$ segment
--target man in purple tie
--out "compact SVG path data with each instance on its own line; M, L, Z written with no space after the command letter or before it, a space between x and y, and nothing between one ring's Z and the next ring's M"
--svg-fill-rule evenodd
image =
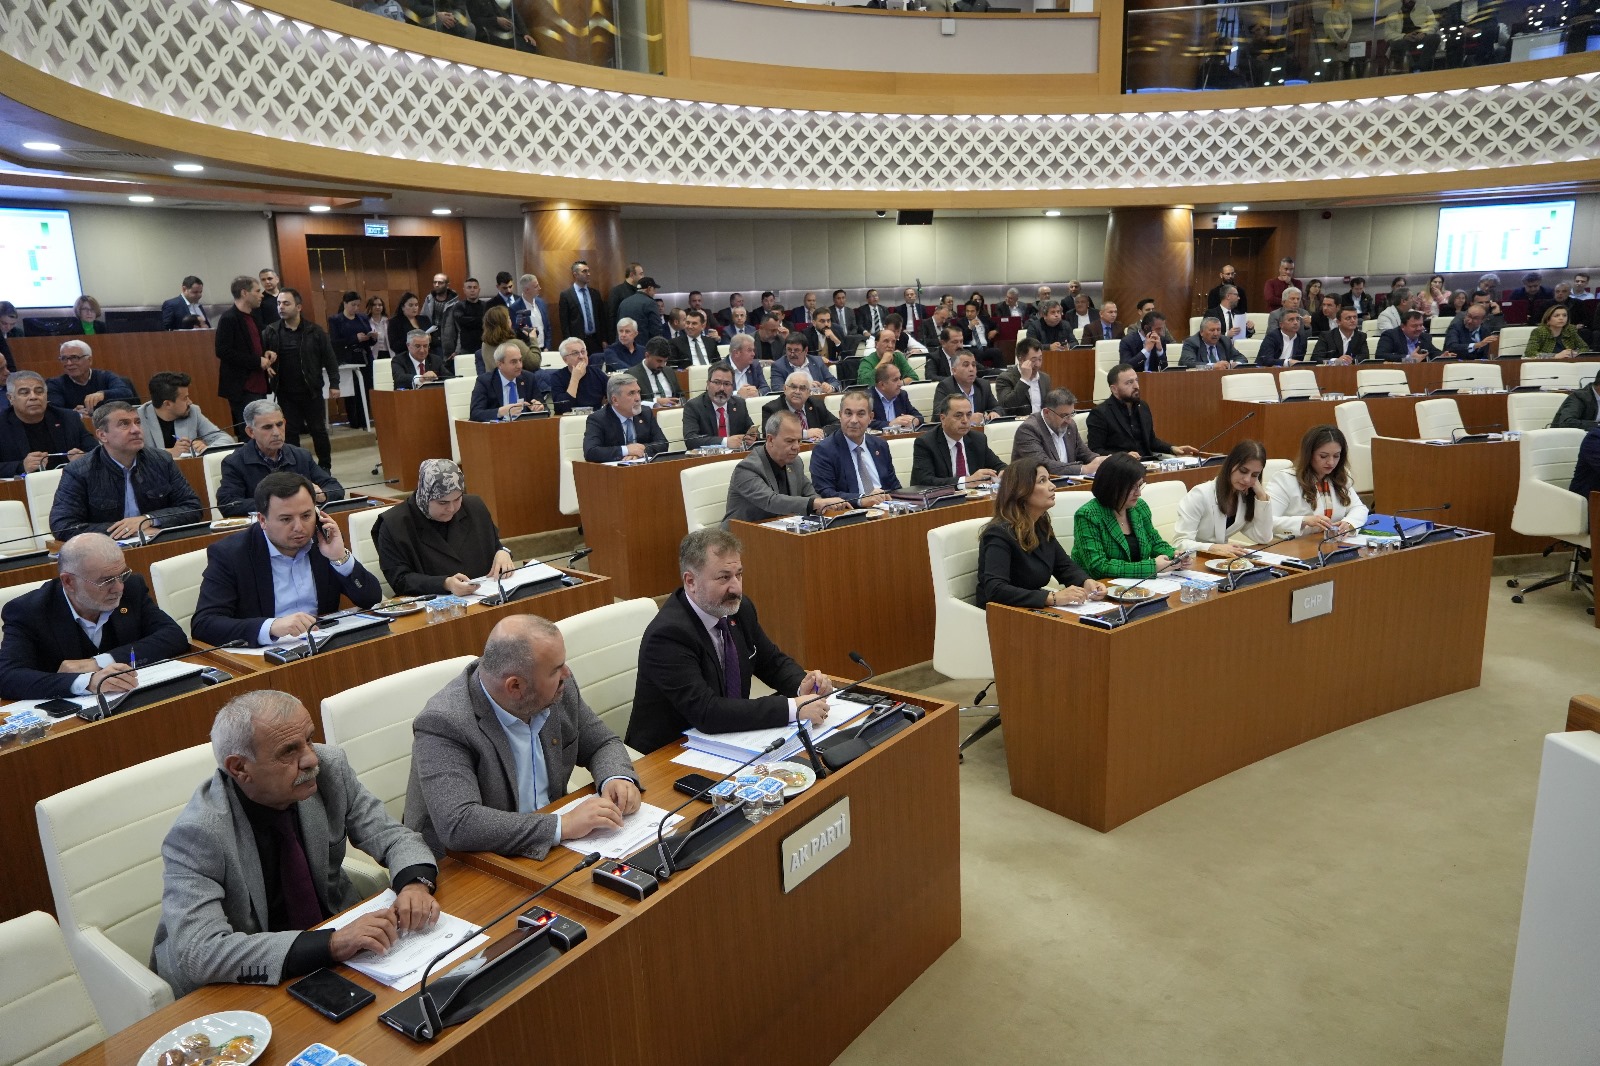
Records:
M712 733L781 727L802 717L815 726L826 716L826 699L807 700L833 691L830 679L818 670L805 671L763 633L753 604L742 593L742 547L736 536L713 526L690 532L680 544L678 564L683 586L668 597L642 637L632 714L625 739L633 750L646 754L674 741L690 726ZM775 691L771 695L751 699L751 677L758 678Z

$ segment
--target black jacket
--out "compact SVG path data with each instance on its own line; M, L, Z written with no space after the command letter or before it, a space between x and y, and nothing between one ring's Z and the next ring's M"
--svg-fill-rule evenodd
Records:
M402 350L400 354L391 357L391 371L394 389L398 391L411 389L415 373L415 365L408 350ZM454 359L447 361L437 354L430 351L425 361L425 368L435 373L440 380L454 377Z
M126 580L119 606L105 623L100 646L96 648L74 618L59 579L51 579L39 588L14 599L3 609L4 639L0 646L0 699L39 699L69 697L78 674L55 672L67 659L90 659L99 654L109 654L116 663L128 663L135 653L149 663L185 652L189 640L179 625L152 601L143 577L135 573Z
M50 515L51 534L63 541L83 532L104 532L123 519L125 507L125 478L122 470L100 446L68 464L63 470ZM168 527L201 521L203 506L170 454L162 449L145 448L136 457L131 477L135 500L141 513L152 518L157 526Z
M374 530L381 571L396 595L446 594L445 577L460 573L472 578L487 575L502 544L492 517L480 497L464 493L461 508L449 523L434 522L422 513L411 496L383 513Z
M608 404L589 414L585 426L583 449L585 460L592 463L616 461L624 441L622 424L612 407ZM635 428L635 442L644 445L646 456L668 450L669 444L650 409L643 408L632 420Z
M323 390L323 372L327 373L329 387L338 388L340 381L339 364L326 329L302 317L301 328L297 332L300 340L299 367L306 390L314 397L321 397ZM284 334L291 332L281 320L266 327L262 332L263 350L278 351ZM281 364L274 364L279 367L278 388L283 389Z
M246 323L247 316L236 307L230 307L217 318L214 341L214 350L219 363L218 396L238 402L248 396L264 395L270 390L265 388L259 393L248 392L246 385L251 375L262 370L259 358L254 352ZM266 347L263 337L263 352Z
M1312 354L1313 360L1326 360L1340 358L1345 354L1343 337L1338 329L1334 328L1323 333L1318 339ZM1366 332L1358 327L1350 339L1349 354L1354 361L1364 361L1368 359L1369 351Z
M582 310L574 289L570 287L560 293L558 303L558 314L563 337L585 337ZM611 319L607 299L601 296L598 290L591 286L588 290L596 338L607 338L612 336Z
M913 447L913 467L911 481L913 486L955 486L958 479L952 464L950 450L942 428L934 428L918 436ZM995 455L981 432L969 431L962 440L969 474L984 468L997 472L1003 470L1006 464Z
M1131 414L1122 402L1113 397L1104 401L1091 410L1087 418L1088 446L1095 454L1106 455L1116 452L1133 452L1142 455L1172 452L1172 445L1154 434L1151 409L1140 400Z
M194 639L217 645L241 638L250 646L257 646L261 623L277 616L272 569L265 535L259 523L207 546L207 562L191 627ZM356 606L371 607L381 599L381 583L356 560L349 576L341 577L333 569L331 563L314 545L308 553L318 597L317 614L322 615L337 610L342 593Z
M827 408L821 397L811 396L805 402L807 427L832 432L839 423L837 418ZM763 426L772 415L788 408L787 397L780 395L764 405L760 415Z
M88 452L98 447L98 442L86 429L80 416L73 411L47 405L43 418L49 434L52 452L66 452L75 448ZM6 409L0 416L0 477L14 478L24 474L24 462L31 449L24 424L13 409Z
M505 380L497 367L477 377L469 403L469 420L484 422L494 422L498 417L499 408L505 404ZM516 380L517 396L522 400L540 399L546 385L536 373L523 369Z
M708 394L703 392L686 402L684 410L683 426L686 448L695 448L721 444L724 436L717 432L718 427L715 407ZM731 396L727 405L728 436L743 436L753 425L743 397Z
M231 517L245 516L255 509L254 493L261 480L271 473L284 471L299 474L321 489L327 501L343 500L346 494L341 484L328 472L316 464L310 451L286 443L280 454L281 463L270 465L254 441L248 441L225 456L221 465L221 478L217 491L218 508L223 515Z
M1597 412L1600 408L1600 400L1592 386L1571 391L1563 400L1550 424L1551 428L1573 428L1591 430L1596 428Z
M1047 603L1046 583L1054 576L1062 586L1080 586L1090 577L1066 552L1055 537L1043 541L1031 552L1024 552L1007 523L997 520L984 528L980 536L978 559L978 587L974 604L981 609L991 602L1026 608L1043 608Z
M646 754L673 741L691 726L713 733L782 726L789 722L788 698L796 693L805 675L804 669L771 642L760 627L753 602L746 597L730 620L740 670L741 686L739 699L726 696L722 661L710 635L680 588L667 598L641 640L633 708L625 740L629 747ZM748 699L752 677L761 678L775 693L756 699Z

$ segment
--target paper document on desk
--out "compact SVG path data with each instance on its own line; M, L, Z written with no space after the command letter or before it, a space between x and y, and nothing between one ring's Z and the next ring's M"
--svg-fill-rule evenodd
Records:
M1255 562L1268 565L1281 565L1287 563L1296 563L1303 562L1298 557L1283 554L1259 551L1249 557Z
M598 852L605 858L620 859L656 841L657 826L668 811L648 803L641 803L640 808L632 814L624 816L623 827L594 831L579 839L570 842L564 841L561 846L581 854ZM566 815L592 796L582 796L563 806L556 813ZM667 822L666 829L667 834L683 819L683 815L673 815Z
M1182 570L1174 573L1174 577L1179 580L1211 585L1219 584L1227 580L1224 576L1214 573L1203 572L1195 570ZM1258 555L1251 558L1258 559L1262 556Z
M742 761L714 755L691 748L686 748L673 758L672 762L720 776L727 775L737 769Z
M518 569L500 580L495 580L486 576L473 579L478 588L476 593L463 597L469 603L481 602L487 598L498 599L503 589L506 595L525 585L562 578L563 574L552 566L542 563L534 563Z
M1079 605L1068 606L1064 605L1056 605L1054 609L1064 613L1081 616L1091 616L1109 612L1117 609L1118 604L1100 601L1102 602L1089 602Z
M383 955L366 951L348 960L346 964L375 980L398 990L407 990L419 983L425 968L434 957L453 944L458 945L434 967L434 973L442 973L456 960L489 940L487 935L470 936L478 927L460 918L441 912L435 926L424 932L405 932ZM360 916L390 907L394 904L397 894L390 888L318 927L322 929L340 929Z
M369 626L388 623L390 619L375 615L358 613L318 622L315 629L317 647L322 647L330 637L338 633L358 630ZM262 656L269 650L306 646L306 638L303 634L299 636L286 636L278 638L267 646L228 648L224 654Z
M713 734L708 734L696 728L685 731L685 741L692 749L741 762L758 753L774 740L783 739L787 743L767 756L772 761L782 761L803 751L796 724L791 723L780 727ZM866 705L832 695L827 698L828 714L821 724L808 727L813 739L820 740L869 709Z
M134 692L179 678L200 673L207 666L181 661L175 661L138 669L138 684ZM94 694L65 698L84 709L98 707L98 702ZM30 706L36 707L40 701L20 701L8 705L8 709L20 710ZM108 701L114 705L117 697L123 694L109 691L104 692Z

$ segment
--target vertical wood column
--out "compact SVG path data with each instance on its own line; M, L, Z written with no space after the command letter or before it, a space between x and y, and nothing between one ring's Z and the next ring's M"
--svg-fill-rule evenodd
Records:
M522 204L524 227L522 249L523 270L538 276L553 319L552 332L557 340L561 337L557 309L560 292L571 287L571 265L578 260L585 260L590 266L592 287L600 301L608 298L611 289L623 279L625 267L620 226L620 207L569 201L541 201Z
M1167 328L1178 341L1187 336L1193 264L1193 235L1192 207L1178 207L1148 208L1116 208L1111 211L1107 234L1104 297L1118 303L1119 321L1133 327L1135 302L1145 297L1154 297L1158 309L1167 315Z
M544 57L606 67L616 67L617 40L611 5L594 0L534 0L520 7L526 32L535 38L539 54Z

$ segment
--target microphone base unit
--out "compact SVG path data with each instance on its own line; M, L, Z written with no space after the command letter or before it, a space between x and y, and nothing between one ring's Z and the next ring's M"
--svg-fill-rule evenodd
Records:
M216 683L206 677L210 670L183 675L162 683L137 689L118 699L108 696L106 702L108 707L103 711L98 705L80 710L76 716L86 721L94 722L181 695L196 691Z
M356 628L341 630L323 641L318 642L315 654L323 654L389 634L390 624L387 619ZM287 647L270 649L264 653L264 659L277 665L281 665L309 657L314 653L303 643Z
M840 770L887 740L924 718L926 713L920 708L906 705L896 701L891 710L870 724L858 734L837 733L817 743L818 755L830 771Z
M169 541L183 539L212 533L210 521L203 522L187 524L173 527L156 527L149 529L146 535L146 543L154 543L159 540Z
M593 881L597 884L610 889L637 901L641 901L659 890L659 880L644 870L616 860L605 860L593 870Z
M1247 571L1230 573L1229 581L1222 586L1225 591L1233 591L1259 584L1285 576L1285 572L1272 567L1257 567Z
M668 836L663 843L668 854L672 855L672 871L681 872L714 852L724 844L754 826L737 806L722 812L707 810L694 820L687 831ZM655 872L663 866L661 851L654 842L626 858L626 864Z
M1118 615L1084 615L1079 618L1081 623L1108 630L1113 630L1145 616L1162 612L1169 608L1169 602L1165 596L1141 602L1126 608Z
M1325 554L1319 554L1320 565L1324 567L1348 561L1359 557L1359 547L1350 546L1346 545Z
M336 501L330 501L319 506L325 514L332 514L359 510L378 505L381 502L367 496L356 496Z
M827 529L859 523L868 520L869 514L867 510L857 508L846 512L842 512L836 516L823 518L823 528Z
M52 553L48 549L43 549L4 557L0 559L0 572L6 572L31 566L47 564L52 561L51 557Z
M587 939L587 930L580 924L541 906L533 906L518 917L518 926L529 931L528 936L547 936L564 950L568 950Z
M1500 434L1486 433L1476 433L1472 434L1467 434L1453 440L1452 444L1464 444L1493 442L1498 441L1503 439Z

